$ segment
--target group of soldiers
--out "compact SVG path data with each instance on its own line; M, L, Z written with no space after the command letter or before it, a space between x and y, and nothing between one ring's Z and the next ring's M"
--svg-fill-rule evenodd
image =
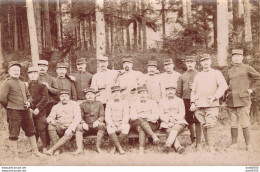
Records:
M58 63L56 69L57 77L53 77L48 74L48 60L39 60L38 67L29 67L28 72L29 82L25 83L19 79L21 66L18 62L12 62L8 67L9 78L4 81L1 87L0 103L7 111L7 119L9 126L9 146L15 159L19 160L17 144L20 128L22 128L28 138L34 155L38 157L49 155L59 155L61 147L75 135L77 150L72 154L76 155L83 152L83 135L97 135L96 148L99 153L103 152L101 146L104 135L108 134L114 146L111 153L126 154L121 145L131 130L136 131L139 136L139 153L143 155L147 136L151 137L154 145L162 142L154 132L159 129L164 130L168 137L162 149L166 152L175 151L181 154L186 150L180 143L177 136L187 127L189 128L191 141L198 151L204 149L212 153L216 153L214 146L215 142L217 120L219 113L219 100L222 96L226 101L230 118L232 142L229 149L234 150L238 149L237 141L238 135L238 126L242 126L247 151L253 151L250 139L250 121L249 114L251 102L250 95L260 89L260 74L250 66L243 63L243 50L236 49L232 50L232 59L234 66L230 69L226 80L220 71L211 68L212 60L210 54L204 54L199 57L199 62L203 68L201 72L196 70L196 56L187 56L184 61L188 70L182 74L174 71L174 64L172 58L164 59L164 66L165 72L160 74L157 68L157 61L148 61L147 68L148 74L133 70L133 58L123 58L123 70L108 70L108 57L104 56L97 57L97 65L101 70L93 75L87 72L85 59L77 59L76 63L77 67L77 73L68 74L68 63ZM42 143L42 153L40 153L36 142L39 137ZM202 149L201 142L202 130L206 143L206 147Z

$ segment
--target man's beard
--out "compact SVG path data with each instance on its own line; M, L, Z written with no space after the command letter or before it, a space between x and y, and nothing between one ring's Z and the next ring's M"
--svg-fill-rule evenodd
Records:
M68 101L67 100L63 100L61 101L63 105L69 104L68 103Z
M123 69L125 69L125 71L129 71L129 67L127 66Z

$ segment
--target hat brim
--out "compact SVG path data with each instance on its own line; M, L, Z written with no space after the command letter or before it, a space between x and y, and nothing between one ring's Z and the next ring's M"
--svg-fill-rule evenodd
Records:
M143 91L149 92L148 91L147 89L142 89L137 91L139 93Z
M167 62L165 63L164 64L164 65L173 64L173 62Z
M86 94L90 92L94 93L95 95L96 93L96 91L82 91Z
M195 62L197 60L187 59L189 60L184 60L184 62Z
M164 89L168 89L171 88L176 89L176 87L172 86L171 87L167 87Z
M8 67L8 69L12 67L13 66L19 66L21 68L22 67L21 64L17 63L13 63L15 64L10 64Z
M133 61L123 61L122 63L128 62L133 63Z
M65 94L70 95L69 92L63 92L59 93L59 95Z
M122 89L114 89L116 90L111 90L112 93L116 91L122 91Z
M38 74L38 69L37 71L35 70L33 71L29 71L27 72L28 74L33 72L37 72Z
M239 53L232 53L232 57L234 55L242 55L243 57L243 54Z
M48 64L40 63L37 64L39 65L43 65L48 66Z
M212 59L208 57L204 57L206 58L201 58L200 61L207 59Z
M153 66L157 67L157 65L153 64L155 65L151 64L146 65L149 66Z

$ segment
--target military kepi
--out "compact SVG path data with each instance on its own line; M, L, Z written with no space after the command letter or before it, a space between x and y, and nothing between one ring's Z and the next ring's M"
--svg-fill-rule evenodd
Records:
M8 69L13 66L19 66L21 69L21 64L16 61L13 61L9 63L8 68Z
M148 66L156 66L157 68L157 61L148 61L147 67Z
M170 58L166 58L168 59L164 59L164 65L171 64L173 64L173 60Z
M121 90L120 86L112 86L111 88L111 92L117 91L121 91Z
M127 62L133 63L133 59L128 57L129 58L124 58L122 59L122 63Z
M89 92L91 92L95 94L96 92L94 88L88 87L90 88L85 88L83 91L85 94Z
M243 55L243 50L241 49L233 49L232 51L232 55L238 54L239 55Z
M85 64L86 62L84 58L80 58L76 60L76 64L78 65L79 64Z
M185 58L185 62L189 62L187 61L191 62L195 62L196 61L196 57L194 56L186 56Z
M70 93L68 89L62 89L59 93L59 95L64 94L68 94L69 96Z
M57 68L68 68L67 64L65 63L58 63L57 66Z
M28 73L34 72L38 72L38 68L36 67L29 67L28 69Z
M200 61L207 59L211 59L211 58L210 54L202 54L200 58Z
M38 63L38 65L44 65L48 66L48 61L46 60L39 60Z
M148 91L147 86L145 85L143 86L141 86L137 87L137 91L138 93L142 91Z

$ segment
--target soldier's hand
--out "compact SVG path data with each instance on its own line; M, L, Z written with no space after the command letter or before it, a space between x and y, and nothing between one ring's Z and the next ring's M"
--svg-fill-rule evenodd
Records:
M218 99L214 96L210 97L207 98L209 98L209 102L208 100L209 104L211 104L216 100Z
M108 126L109 128L113 128L114 126L114 124L113 123L109 123Z
M93 124L93 128L94 128L98 127L99 123L99 121L97 119Z
M37 107L33 112L34 115L38 115L39 113L39 109Z
M42 82L42 84L44 84L49 90L49 84L46 82Z
M88 131L89 129L89 128L88 124L84 123L83 122L82 126L84 130Z
M253 90L252 89L248 89L248 93L251 95L253 92Z
M25 102L24 105L25 108L29 108L30 106L30 102Z
M190 111L195 111L196 109L196 107L194 103L192 103L190 109Z
M173 123L177 121L175 118L171 117L170 118L170 122Z
M69 127L65 132L65 135L69 136L72 135L72 131Z
M70 80L75 81L76 81L76 78L74 76L70 75L69 76Z

